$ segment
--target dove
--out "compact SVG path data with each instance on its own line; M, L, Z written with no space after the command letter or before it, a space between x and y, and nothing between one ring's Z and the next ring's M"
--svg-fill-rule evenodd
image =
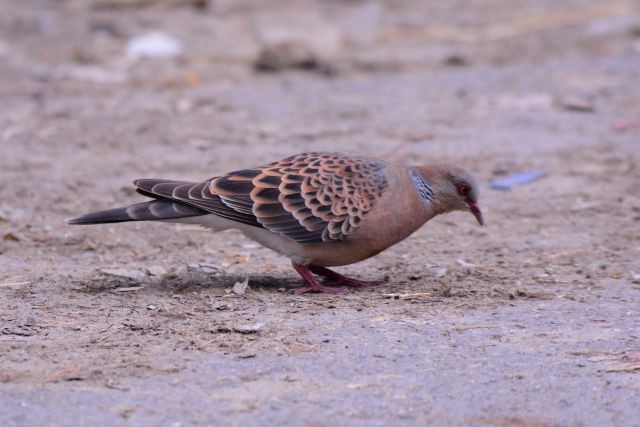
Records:
M293 289L297 293L310 292L345 293L345 287L362 287L380 284L344 276L328 268L352 264L372 257L406 238L435 216L454 211L467 211L474 215L481 226L485 223L478 203L479 190L476 180L462 168L447 164L420 165L407 167L368 157L330 152L309 152L291 156L264 166L235 171L199 182L192 182L161 179L140 179L133 182L137 192L152 199L142 203L87 214L69 219L68 224L97 224L136 221L155 221L197 224L215 232L237 228L249 238L289 258L294 269L302 276L307 285Z

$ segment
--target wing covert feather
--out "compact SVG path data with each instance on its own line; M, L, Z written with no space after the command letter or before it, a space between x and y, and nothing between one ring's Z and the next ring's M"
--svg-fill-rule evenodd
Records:
M259 223L265 228L284 235L300 243L310 243L347 239L359 226L361 221L372 209L387 187L387 180L384 173L384 163L362 157L355 157L332 153L304 153L289 157L264 167L233 172L210 181L210 191L228 205L247 213L250 199L251 211ZM245 203L240 207L232 201L240 197Z

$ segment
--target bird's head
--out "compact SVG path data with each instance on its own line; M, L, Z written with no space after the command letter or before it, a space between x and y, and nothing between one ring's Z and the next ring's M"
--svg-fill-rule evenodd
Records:
M425 178L429 183L433 192L433 199L434 207L438 213L443 213L453 211L468 211L474 215L480 225L484 225L484 221L482 213L478 205L479 190L477 182L470 173L463 169L454 165L443 165L418 166L416 168Z

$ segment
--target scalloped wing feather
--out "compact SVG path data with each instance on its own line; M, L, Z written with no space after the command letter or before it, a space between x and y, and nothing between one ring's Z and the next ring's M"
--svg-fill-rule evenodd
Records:
M210 193L218 196L227 207L248 215L250 209L256 220L262 227L286 236L300 243L310 243L345 240L358 228L362 220L373 208L388 186L384 171L384 164L375 160L332 153L304 153L289 157L264 167L233 172L210 180Z

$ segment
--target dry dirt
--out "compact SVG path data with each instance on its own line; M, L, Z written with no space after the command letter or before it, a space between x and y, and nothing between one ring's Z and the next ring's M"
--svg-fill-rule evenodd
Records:
M640 14L637 2L541 1L426 2L416 10L416 2L211 2L203 11L195 1L0 1L0 424L5 425L443 425L521 426L640 425L640 51ZM139 223L85 227L66 226L65 217L139 201L129 182L141 176L196 180L308 150L340 150L414 163L449 161L471 169L482 184L481 204L488 224L481 229L468 214L453 214L433 220L407 240L369 261L339 269L348 275L385 281L381 287L354 291L345 296L290 293L301 282L286 260L233 232L215 234L167 224ZM262 35L295 24L302 27L318 57L305 70L253 71ZM127 61L126 40L155 28L180 38L186 47L183 58ZM497 176L532 169L547 171L547 177L504 193L489 189ZM238 296L231 288L248 277L250 289Z

